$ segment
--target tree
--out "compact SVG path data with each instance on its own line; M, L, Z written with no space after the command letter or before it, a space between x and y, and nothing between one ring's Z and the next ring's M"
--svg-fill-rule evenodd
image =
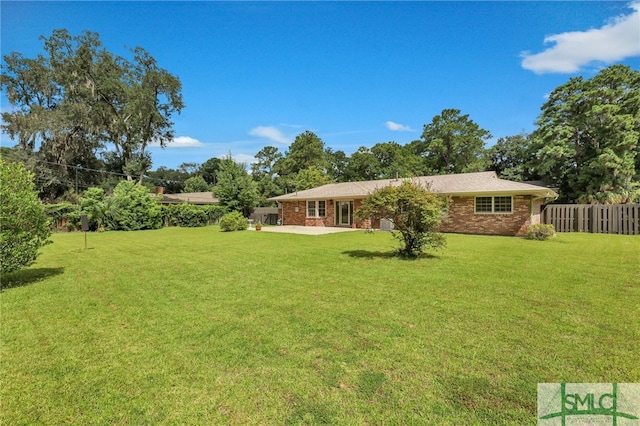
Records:
M215 185L217 180L217 174L222 160L216 157L212 157L203 163L198 170L197 173L202 176L209 185Z
M147 175L156 186L160 186L164 188L164 192L168 194L172 194L184 192L185 182L190 176L186 173L177 169L173 169L162 166L155 170L147 173Z
M256 162L251 165L251 173L253 178L257 185L261 205L266 205L268 198L279 195L283 193L282 189L278 185L276 181L277 174L275 169L276 163L283 157L277 147L270 146L266 146L259 151L255 156Z
M314 133L307 130L296 137L285 156L277 162L276 171L281 175L286 175L299 172L301 170L311 168L315 168L322 171L326 170L328 165L325 156L325 149L324 142Z
M524 132L518 135L510 136L499 138L495 145L488 150L488 156L491 163L489 169L495 171L501 178L513 181L520 181L535 180L539 178L535 169L536 160L535 153L532 148L532 142L530 136Z
M178 170L191 177L196 175L201 167L202 166L197 163L193 162L183 162L178 166Z
M373 155L370 149L364 146L362 146L348 158L348 164L345 171L345 176L347 177L347 181L361 181L374 180L380 178L381 174L381 168L379 160Z
M416 257L423 253L424 248L437 249L445 246L446 241L443 235L438 231L445 208L444 200L423 187L406 180L398 186L388 186L377 190L364 200L360 208L356 211L355 215L358 220L372 219L377 220L385 218L393 222L395 230L393 236L404 244L397 252L403 257Z
M219 200L219 204L224 207L229 211L240 211L244 216L248 217L253 208L257 206L259 197L257 191L256 184L246 170L246 165L241 163L237 163L229 156L221 160L218 176L218 183L213 189L213 193Z
M430 124L425 125L421 138L416 145L425 159L425 163L432 173L439 174L446 174L475 172L485 170L487 164L484 147L486 141L492 137L489 131L483 129L466 115L461 115L461 111L457 109L444 109L440 115L435 116Z
M336 182L345 182L349 180L346 176L348 164L348 158L345 153L341 150L333 151L329 146L325 150L325 154L327 159L328 165L328 173L332 180Z
M381 174L381 178L410 177L424 175L423 171L424 167L420 157L414 154L408 146L402 146L395 142L387 142L385 143L377 143L371 148L371 152L378 161L380 166Z
M209 185L202 176L192 176L185 181L184 188L184 192L209 192L211 189Z
M18 270L34 263L38 255L39 249L49 242L48 238L50 234L49 220L34 188L33 180L34 176L20 162L7 162L0 156L0 272L4 274Z
M634 176L638 176L637 157L640 141L640 72L623 65L613 65L601 71L588 81L576 76L553 91L543 106L534 136L541 173L548 179L559 186L561 199L570 202L609 203L622 203L634 201Z
M162 147L173 138L171 116L183 108L180 80L158 66L154 58L141 47L134 48L132 61L113 54L104 49L96 33L84 32L79 36L72 36L65 30L55 30L49 38L42 37L45 52L34 59L24 58L21 54L14 52L3 57L5 63L1 77L2 88L10 102L15 107L12 111L2 113L2 130L17 141L21 149L32 152L38 149L44 160L56 164L88 167L90 162L95 160L96 150L110 143L124 166L119 172L127 174L131 180L135 175L140 180L152 164L146 148L151 143L159 143Z
M311 168L301 170L293 176L295 188L299 191L309 189L327 184L332 183L330 176L313 167L309 167Z

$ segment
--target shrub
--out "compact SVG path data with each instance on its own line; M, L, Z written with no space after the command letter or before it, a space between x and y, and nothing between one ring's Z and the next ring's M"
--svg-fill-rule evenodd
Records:
M395 227L394 236L403 246L396 251L403 257L414 258L420 256L425 249L438 249L446 246L446 241L443 235L438 231L446 205L444 200L429 190L409 181L404 181L398 186L389 186L378 189L365 199L355 215L358 220L365 221L369 219L390 219Z
M244 217L241 213L237 211L233 211L224 215L220 220L220 229L225 232L246 230L248 227L248 219Z
M225 206L219 205L212 205L210 206L209 207L209 219L210 223L214 223L220 220L222 216L228 212L228 210Z
M94 187L86 190L80 199L80 206L82 214L87 214L89 221L89 229L93 231L97 230L99 227L104 225L105 218L104 205L106 197L103 189L101 188Z
M115 187L113 195L113 205L109 207L109 210L118 213L113 218L112 228L125 231L150 229L158 229L162 227L162 209L155 199L144 186L135 183L131 181L122 181Z
M34 175L25 169L23 163L13 162L7 163L0 157L0 273L8 273L18 270L35 262L40 248L49 242L48 238L51 233L49 226L50 221L41 202L35 190L33 181Z
M169 226L192 227L196 227L205 226L216 222L227 212L224 207L216 205L195 205L185 203L181 204L174 204L162 206L163 217L164 223Z
M526 236L527 239L536 240L546 240L551 237L555 235L555 230L553 224L536 224L529 226Z
M175 226L186 227L199 227L206 226L209 222L209 210L208 206L204 206L194 205L186 203L178 204L164 206L163 209L164 216L167 220L167 222Z
M53 231L63 230L64 229L73 230L80 227L80 206L75 204L61 203L57 204L45 204L44 206L46 215L51 219L50 229Z

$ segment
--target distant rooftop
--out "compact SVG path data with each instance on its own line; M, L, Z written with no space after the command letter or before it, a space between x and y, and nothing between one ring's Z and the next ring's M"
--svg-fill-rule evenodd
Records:
M220 201L213 196L212 192L194 192L192 193L168 194L162 194L162 198L161 203L166 204L177 204L186 202L192 204L206 205L207 204L216 204Z

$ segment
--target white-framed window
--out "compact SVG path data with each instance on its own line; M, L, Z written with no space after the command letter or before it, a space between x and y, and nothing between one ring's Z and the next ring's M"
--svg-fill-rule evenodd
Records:
M307 200L307 217L326 217L326 201L322 200L314 201L316 200Z
M481 197L475 197L475 213L513 213L513 196L483 196Z

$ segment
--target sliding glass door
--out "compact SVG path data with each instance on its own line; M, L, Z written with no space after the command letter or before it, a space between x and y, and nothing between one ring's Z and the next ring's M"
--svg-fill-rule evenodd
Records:
M353 222L353 201L336 201L336 210L337 214L336 221L338 226L351 226Z

